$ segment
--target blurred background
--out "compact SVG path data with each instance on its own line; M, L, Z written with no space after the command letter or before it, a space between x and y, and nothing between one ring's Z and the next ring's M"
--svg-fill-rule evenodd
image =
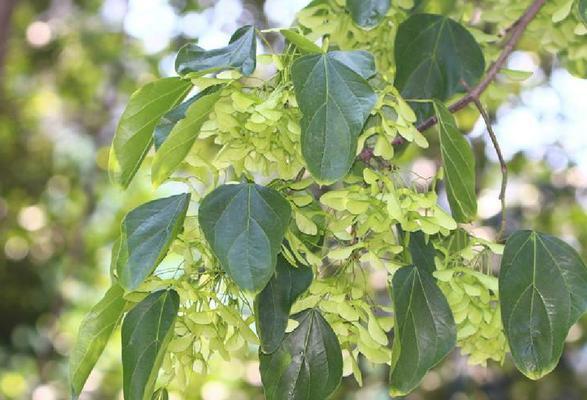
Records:
M107 289L111 246L124 213L139 203L173 190L167 185L153 192L147 178L139 177L125 193L109 183L106 172L108 148L118 119L132 90L156 77L172 75L175 52L185 41L197 40L203 48L223 47L236 27L249 22L260 28L289 26L305 0L0 0L0 399L58 400L68 398L67 357L82 317ZM536 49L514 52L508 67L533 72L531 77L516 85L516 93L490 111L495 120L494 127L510 165L510 183L508 187L508 231L526 226L559 235L587 256L587 80L575 77ZM556 371L538 382L531 382L517 373L508 359L504 366L472 367L456 351L429 375L409 399L587 399L587 317L583 322L572 327L564 355ZM193 384L193 400L263 399L255 360L236 361L218 366ZM499 170L483 124L476 120L476 114L465 111L459 117L462 126L471 128L469 136L476 150L481 184L479 214L486 226L495 226L499 219ZM120 399L121 381L118 338L114 338L88 382L82 399ZM388 399L385 369L364 364L365 384L360 389L352 378L344 380L336 399ZM434 174L437 156L434 145L426 153L409 155L413 170L426 177Z

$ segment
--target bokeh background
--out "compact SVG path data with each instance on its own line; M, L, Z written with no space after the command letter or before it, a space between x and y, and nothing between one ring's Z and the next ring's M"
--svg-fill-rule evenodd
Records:
M122 215L135 205L174 190L169 184L154 192L145 177L139 177L126 193L108 182L106 170L108 149L118 119L132 90L156 77L172 75L175 52L185 41L197 40L204 49L223 46L237 26L250 22L261 28L290 25L307 0L0 0L0 399L58 400L68 398L67 357L83 315L107 288L110 251ZM530 227L562 236L586 256L587 238L587 80L573 77L554 60L526 43L525 50L513 53L508 67L531 72L532 76L516 85L516 92L491 112L496 132L510 166L510 183L508 187L508 230ZM565 353L557 370L539 382L531 382L517 373L508 359L504 366L472 367L456 351L429 375L410 399L542 399L587 400L587 317L569 332ZM199 378L189 399L218 400L263 398L255 360L234 360L211 369L210 374ZM499 221L499 170L483 124L476 120L475 112L465 111L459 114L461 125L470 128L470 137L477 155L481 185L478 215L484 220L476 232L481 235ZM113 340L87 383L83 399L122 399L118 338ZM365 384L360 389L352 378L345 379L336 399L388 399L385 369L364 364ZM435 145L425 153L408 155L413 171L430 177L437 167Z

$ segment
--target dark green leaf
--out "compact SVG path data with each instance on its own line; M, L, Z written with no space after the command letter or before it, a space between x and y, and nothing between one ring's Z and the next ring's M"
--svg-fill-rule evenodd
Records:
M464 90L461 80L465 81L470 87L474 86L480 78L484 71L485 65L482 51L472 35L461 25L445 16L429 14L417 14L411 16L399 26L395 41L395 57L397 68L395 80L395 86L400 90L403 97L407 99L434 99L447 100L456 93ZM412 102L411 105L421 121L432 114L431 104Z
M352 51L332 51L328 53L330 58L343 64L358 74L366 80L374 76L377 72L374 58L369 52L362 50L356 50Z
M346 6L349 11L354 22L358 25L364 28L372 28L379 24L388 11L391 5L391 0L347 0Z
M124 187L128 186L152 144L152 134L160 118L183 99L192 87L191 83L176 77L157 80L146 85L133 93L126 108L123 113L116 131L111 148L109 162L109 170L112 179L119 183Z
M476 216L477 210L476 191L475 193L476 182L475 159L471 147L465 138L456 126L456 122L453 116L443 103L435 100L433 104L438 119L439 127L439 137L441 154L445 176L447 195L452 214L456 221L464 223L468 222Z
M185 118L186 112L191 105L196 101L207 95L214 93L222 87L221 85L214 85L205 89L177 106L165 114L161 119L155 128L153 136L155 148L159 149L164 141L165 141L173 129L179 121Z
M456 329L454 320L447 301L430 274L414 266L406 266L398 270L394 275L392 282L392 297L395 313L395 332L393 348L390 381L392 396L402 396L416 388L426 373L443 359L453 348L456 342Z
M182 228L191 195L186 193L155 200L144 204L136 208L127 214L121 225L121 231L120 248L117 259L117 270L120 283L126 290L135 290L155 269L166 253L178 233Z
M285 335L291 307L295 301L310 285L313 278L313 274L311 268L299 266L294 268L282 255L278 255L275 273L266 286L256 297L254 305L257 330L261 343L261 350L265 353L272 353L279 347Z
M587 0L578 0L578 10L579 16L583 23L583 24L587 26Z
M299 322L298 327L292 332L286 335L280 347L272 354L259 353L261 376L267 400L325 400L335 391L339 384L342 376L342 358L341 349L336 335L327 322L317 310L306 310L292 317Z
M338 180L347 174L356 155L358 137L376 101L376 94L365 79L374 73L372 56L362 51L343 52L335 51L324 54L311 54L299 58L292 64L292 78L299 107L303 115L301 123L302 131L301 143L303 155L309 171L319 180L329 182Z
M409 249L412 259L413 264L421 270L430 273L430 274L436 270L435 262L434 260L436 252L435 248L430 240L427 241L424 233L420 231L410 233Z
M152 169L152 181L155 185L159 185L170 176L186 157L193 145L200 132L201 127L208 119L209 114L220 97L219 84L208 88L196 96L198 98L189 106L185 112L185 117L178 122L171 130L168 136L159 148L153 160Z
M151 399L158 372L168 343L174 333L174 326L179 306L179 296L174 290L164 290L150 294L130 311L125 318L122 325L122 352L123 384L124 400L144 400Z
M280 247L291 216L291 206L276 190L249 183L242 184L220 186L202 200L199 211L199 222L206 239L219 260L222 267L228 274L242 289L256 291L264 289L274 272Z
M254 72L256 65L256 40L255 27L247 25L240 28L232 35L228 46L219 49L209 50L205 50L194 44L188 44L181 48L176 59L175 66L177 73L181 75L190 74L200 76L208 73L231 69L239 70L243 75L250 75Z
M106 293L102 299L95 305L85 317L80 326L77 339L69 361L69 378L71 387L72 397L77 399L90 373L103 351L112 333L121 320L126 302L123 298L124 291L119 285L114 284Z
M507 240L502 260L499 281L499 293L503 325L515 364L520 371L531 379L538 379L554 369L561 355L565 339L569 329L587 309L587 268L574 249L555 237L531 231L517 231Z
M293 44L301 50L305 52L312 53L319 53L323 50L313 42L302 35L296 31L292 29L280 29L279 31L284 37L288 41Z
M457 230L451 232L450 236L444 240L444 245L449 253L455 253L459 252L467 247L469 243L469 236L466 230L462 228L457 228Z

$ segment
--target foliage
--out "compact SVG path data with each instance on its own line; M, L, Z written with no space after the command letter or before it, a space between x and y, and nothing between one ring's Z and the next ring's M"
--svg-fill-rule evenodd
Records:
M189 43L180 50L175 64L180 77L156 80L134 93L120 121L110 155L110 175L126 188L155 143L151 172L153 182L182 181L190 192L145 204L130 212L121 225L119 243L113 255L112 288L125 287L124 295L116 301L129 307L122 323L123 388L126 399L148 399L158 387L159 398L173 382L187 382L194 373L205 372L213 352L226 359L259 345L260 371L267 399L325 399L334 393L345 371L362 383L359 355L374 363L390 365L390 394L403 396L417 387L427 371L440 362L457 345L476 364L503 360L509 347L518 369L535 380L548 372L557 364L567 332L585 310L584 292L570 288L585 280L585 266L573 249L558 239L532 231L517 231L502 245L476 237L457 225L476 219L475 157L445 102L476 85L495 49L477 39L485 34L456 20L455 15L431 14L408 2L348 2L316 0L299 13L297 28L278 30L288 42L283 52L256 56L256 38L265 34L248 25L236 31L225 48L207 51ZM438 123L442 166L433 181L423 187L404 179L402 160L393 144L406 142L424 149L430 144L418 127L434 111ZM83 370L71 384L77 396L105 341L101 331L98 344L79 339L73 354L91 353L91 357L72 357L72 371ZM373 302L364 271L382 271L388 276L391 304ZM183 258L172 273L156 269L167 253ZM98 304L82 325L82 332L93 332L103 306ZM486 259L504 252L498 281ZM257 65L269 66L276 72L262 79L252 76ZM445 187L452 215L440 208L438 193ZM120 321L120 311L108 316L108 330ZM575 67L569 49L553 47ZM179 103L196 87L202 91L183 103ZM568 13L559 21L577 19ZM533 307L543 297L543 307ZM363 157L365 148L373 155Z

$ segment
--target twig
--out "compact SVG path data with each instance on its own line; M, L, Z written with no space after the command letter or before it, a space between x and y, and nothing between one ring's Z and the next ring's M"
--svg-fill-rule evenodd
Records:
M505 194L507 185L508 173L507 165L502 153L500 146L494 131L488 114L481 103L481 101L476 97L472 97L472 100L484 121L485 125L498 158L499 163L502 176L501 185L499 196L499 199L501 203L501 221L499 230L496 237L496 241L499 241L502 237L505 231L507 218ZM469 90L465 81L463 85Z
M488 86L495 78L497 74L506 62L509 56L515 48L526 28L542 7L547 0L535 0L527 9L524 13L507 31L509 31L509 37L505 43L504 48L495 62L491 65L482 81L467 94L451 105L449 106L449 110L453 113L460 110L470 103L478 99ZM433 126L437 123L436 117L432 116L417 125L417 129L422 132L427 129Z

